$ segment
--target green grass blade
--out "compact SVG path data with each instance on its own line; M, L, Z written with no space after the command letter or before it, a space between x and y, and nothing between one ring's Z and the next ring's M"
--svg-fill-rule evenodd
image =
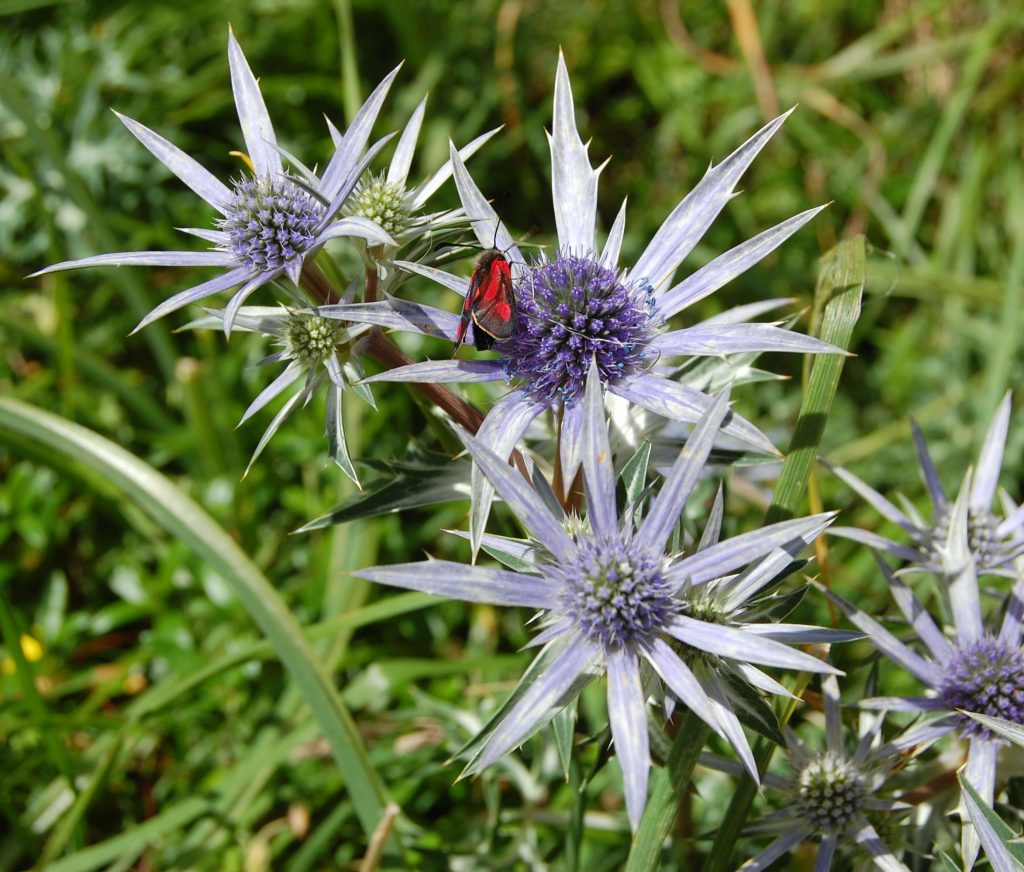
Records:
M60 173L70 195L88 218L88 227L100 251L117 251L116 237L107 220L104 208L94 200L88 188L68 162L52 131L40 126L39 115L32 107L18 82L11 77L0 72L0 102L25 125L25 129L37 152L53 163ZM125 270L112 270L109 280L118 287L133 317L140 320L150 310L151 305L141 281ZM154 324L143 332L166 381L173 381L175 353L166 324ZM36 178L35 182L39 188L46 187Z
M902 238L898 240L898 254L905 255L912 240L916 238L927 205L935 190L944 161L956 133L962 124L983 74L987 68L998 37L1005 27L1006 19L999 15L975 33L973 40L974 44L961 70L956 91L947 102L943 115L922 158L902 215Z
M308 703L327 740L347 786L360 821L368 835L372 833L385 806L385 790L369 761L352 717L303 634L302 628L269 582L229 535L202 509L153 468L96 433L57 416L11 398L0 398L0 437L9 434L26 437L61 454L70 455L98 470L173 537L187 545L225 580L270 641Z
M626 872L652 872L658 868L663 845L676 820L679 808L688 788L693 771L710 732L709 728L692 711L687 711L681 722L665 766L653 771L649 799L633 842L627 862Z
M134 826L122 834L82 850L65 859L46 865L47 872L87 872L113 862L127 854L139 855L153 842L188 825L209 811L209 801L201 797L192 797L149 820Z
M338 23L341 66L342 99L347 123L351 122L362 104L358 67L355 32L350 0L335 0L335 10Z
M1021 324L1021 309L1024 302L1024 178L1018 165L1007 169L1005 181L1007 189L1006 224L1011 246L1010 260L1005 279L1006 285L1001 309L997 336L990 346L991 352L986 369L983 395L984 403L979 420L988 421L994 413L1005 391L1011 386L1013 366L1019 352Z
M795 431L765 520L767 524L795 517L799 514L827 419L838 385L845 359L839 355L816 355L812 364ZM844 349L849 348L853 330L860 313L866 273L866 249L864 237L858 237L840 243L823 258L815 294L815 336Z

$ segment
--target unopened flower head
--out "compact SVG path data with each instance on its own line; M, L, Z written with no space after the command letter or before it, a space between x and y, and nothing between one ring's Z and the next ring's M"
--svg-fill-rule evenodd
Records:
M583 464L588 524L569 523L550 492L546 500L500 457L468 433L462 438L486 477L532 535L532 543L488 535L483 544L510 555L530 570L518 572L436 561L362 570L361 577L395 586L491 604L528 606L542 611L534 644L541 647L542 670L486 738L468 771L479 771L511 750L553 715L591 676L606 673L608 706L613 739L624 774L627 810L635 828L645 803L649 761L646 695L641 683L641 664L649 664L672 696L684 703L735 748L747 770L757 779L757 767L732 703L727 675L777 694L785 689L756 665L820 672L834 672L831 666L786 644L833 640L846 637L820 628L779 623L761 625L743 620L746 604L755 598L831 520L829 514L788 521L719 542L712 534L698 551L686 557L666 550L679 517L705 463L715 437L729 413L726 396L720 396L697 426L642 521L635 525L633 511L619 518L599 370L592 360L583 399ZM692 591L704 585L713 585L732 620L708 623L686 614ZM710 660L694 670L672 648L676 643L706 651Z
M283 341L289 356L306 369L312 369L322 364L334 354L345 333L344 325L340 322L301 312L295 312L288 315L284 326Z
M797 808L801 816L817 831L841 833L862 816L865 809L866 792L864 775L858 767L835 752L826 750L815 754L800 768L796 778Z
M450 159L419 183L412 184L409 177L417 144L425 115L427 101L425 97L412 113L401 135L387 169L378 173L368 172L361 176L343 208L343 213L351 218L364 219L381 228L390 238L390 242L370 245L367 254L380 265L387 265L383 290L392 291L408 274L390 269L390 264L400 251L402 256L421 264L429 264L448 250L438 242L464 233L468 222L464 211L460 208L432 212L426 211L429 200L452 175L453 167ZM497 128L483 133L458 150L459 159L465 162L501 129ZM341 135L333 126L329 129L337 147L344 143Z
M741 867L746 872L763 869L796 846L814 838L820 839L815 870L826 872L830 869L837 850L855 848L872 859L879 868L894 870L905 869L884 839L909 807L886 797L887 782L901 758L898 748L879 742L884 714L864 722L849 751L841 713L838 684L832 676L824 676L822 682L826 725L824 747L807 744L793 730L787 729L785 734L787 755L794 774L785 778L772 774L765 778L767 787L779 790L787 799L786 804L765 823L765 828L779 833L773 842Z
M362 216L378 224L393 237L398 237L407 229L412 217L405 191L400 184L388 180L385 174L366 173L357 185L345 209L346 214Z
M251 402L239 423L244 423L295 384L299 386L274 417L259 441L246 470L246 474L291 412L307 403L316 391L323 388L326 394L325 431L329 456L347 476L358 485L358 478L347 449L342 413L342 396L350 389L372 404L374 398L366 386L357 384L364 376L359 353L359 341L370 329L366 324L349 324L318 316L306 310L294 310L283 307L246 307L237 311L234 316L237 329L242 332L259 334L271 338L279 349L261 360L260 364L285 363L285 369ZM221 327L226 316L223 310L209 309L207 316L190 323L191 328L206 329ZM347 297L355 293L354 283L346 291Z

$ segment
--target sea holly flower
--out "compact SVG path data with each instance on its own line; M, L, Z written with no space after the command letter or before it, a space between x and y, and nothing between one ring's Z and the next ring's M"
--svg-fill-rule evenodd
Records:
M633 507L620 516L616 506L616 485L602 401L601 374L593 362L585 391L581 428L586 514L584 521L568 519L550 492L538 491L481 441L463 433L464 443L495 489L531 534L529 543L494 536L485 537L486 544L515 557L521 572L437 560L365 569L357 575L383 584L482 603L540 609L539 631L531 644L543 647L531 670L536 674L487 737L471 769L483 769L511 750L568 703L592 675L605 674L611 732L624 777L627 812L635 829L645 806L650 761L644 676L650 669L673 694L734 747L755 779L758 773L738 716L730 704L724 673L732 669L757 688L786 693L781 685L758 668L762 666L831 673L833 667L786 644L817 640L823 631L800 625L739 623L699 610L701 588L734 575L730 598L737 605L752 597L784 569L831 521L830 513L779 523L713 544L686 556L666 551L680 514L700 475L716 435L729 416L726 395L719 396L700 420L645 516L637 522Z
M848 527L833 527L829 533L862 543L906 561L904 571L956 574L962 567L950 563L945 549L953 503L946 494L919 428L912 422L914 438L922 474L932 505L931 520L925 519L903 495L897 494L901 509L861 479L841 467L831 466L832 471L887 519L900 527L910 538L910 543L905 545L874 532ZM1004 493L999 493L1003 516L997 515L993 510L1005 448L1011 408L1011 397L1008 393L999 406L990 424L973 473L965 478L963 488L970 488L967 497L967 524L970 555L979 572L1017 577L1013 560L1024 552L1024 505L1018 506Z
M258 443L245 471L245 475L290 413L308 403L320 386L326 386L325 433L328 445L328 456L358 487L359 481L347 449L342 412L342 395L349 387L373 406L373 399L369 387L358 383L364 376L357 343L372 327L364 324L347 324L313 315L306 311L280 307L243 307L235 314L235 330L260 334L271 338L280 349L261 359L259 365L285 363L285 369L254 399L241 418L241 426L274 399L296 384L301 385L274 416ZM207 316L187 325L197 329L219 327L226 316L224 311L210 309ZM345 292L349 298L355 291L354 281Z
M906 871L906 867L887 845L872 822L898 814L910 806L883 796L886 783L901 760L899 750L878 741L885 712L866 723L850 752L843 729L838 682L832 675L822 677L826 743L823 750L804 743L791 729L786 729L786 748L793 775L787 778L771 775L765 778L766 786L780 791L788 798L785 807L751 824L757 832L777 834L771 844L740 867L747 872L765 869L796 846L818 838L819 844L815 870L821 872L831 869L836 852L842 847L857 847L881 869ZM710 759L710 766L728 770L732 767Z
M1024 648L1022 644L1022 616L1024 612L1024 579L1019 578L1011 592L1001 622L984 619L977 569L968 540L969 497L973 491L965 487L951 511L945 558L949 566L960 566L958 574L948 577L943 588L954 627L945 633L911 589L875 554L880 569L890 586L894 600L923 647L922 653L890 632L879 622L830 590L824 591L885 656L918 679L926 692L920 697L889 697L863 701L861 705L926 715L929 719L893 742L902 748L925 746L945 736L956 735L969 745L965 775L986 802L992 803L997 771L997 756L1004 739L986 726L963 712L974 712L1024 726ZM968 868L978 853L978 839L965 816L961 849Z
M396 251L417 240L423 240L423 246L407 252L407 256L421 263L431 260L430 250L436 246L439 235L449 230L465 227L468 222L462 208L433 213L423 212L428 201L452 175L453 167L451 159L417 185L409 186L409 176L426 109L427 97L416 106L401 135L387 170L380 173L367 172L362 175L343 208L344 215L364 217L382 228L393 240L393 245L371 244L371 257L381 265L394 258ZM459 159L465 162L499 131L500 127L480 135L458 151ZM330 123L330 133L336 147L340 147L345 137ZM394 287L396 282L390 281L388 287Z
M196 161L161 136L133 119L117 116L156 158L220 214L213 229L183 228L183 232L213 243L212 251L128 252L100 255L59 263L34 274L104 265L201 266L222 268L221 274L170 297L147 314L136 327L136 331L163 316L223 291L237 289L226 308L223 326L227 334L239 308L257 289L286 276L297 285L303 266L331 237L357 237L381 245L395 242L377 223L360 216L339 217L339 213L366 167L390 137L380 140L365 152L372 127L398 69L389 74L362 106L313 189L284 169L274 130L257 82L235 38L229 28L228 57L235 102L252 174L243 174L229 188Z
M556 415L563 483L570 485L580 465L582 446L582 396L590 360L596 359L603 389L672 421L696 423L713 404L709 395L655 371L655 364L669 364L681 357L772 351L843 353L830 344L768 324L743 323L752 310L736 310L738 322L728 317L675 330L666 329L669 319L711 294L769 254L825 207L812 208L741 244L674 285L671 278L731 197L742 174L789 114L768 123L722 163L710 168L698 186L678 204L635 263L621 267L619 255L625 227L625 203L599 253L596 238L598 177L577 130L568 73L560 55L555 85L553 130L549 137L552 160L552 196L559 247L553 258L541 256L528 265L515 242L452 149L455 180L463 206L481 245L501 249L510 261L518 310L518 333L495 347L499 359L461 359L423 362L389 370L371 377L370 381L447 382L510 382L514 390L490 411L476 438L506 458L537 416L550 408ZM385 302L348 311L329 307L320 313L455 340L458 318L450 312L423 305L413 311L403 302L398 313ZM722 431L760 452L778 455L772 443L753 424L734 414ZM478 469L474 475L471 528L477 545L494 495ZM396 265L432 279L465 297L470 281L423 264L399 261Z

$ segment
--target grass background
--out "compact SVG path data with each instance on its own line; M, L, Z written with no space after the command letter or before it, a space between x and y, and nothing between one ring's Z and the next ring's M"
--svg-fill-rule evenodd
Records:
M273 582L303 625L331 620L394 596L351 580L346 569L433 553L464 557L464 548L438 531L465 523L464 502L292 537L289 533L349 492L324 459L319 410L292 418L245 481L239 477L267 419L234 426L266 376L250 367L263 351L244 339L172 332L184 314L126 336L142 313L198 275L164 270L99 270L22 280L45 263L106 251L178 247L177 226L204 226L211 215L119 125L111 106L168 136L224 179L238 173L239 136L228 80L225 43L229 19L261 84L282 145L321 164L330 147L322 113L340 122L395 62L406 60L377 132L398 128L425 92L431 99L414 172L425 173L445 160L448 136L460 143L501 122L507 130L472 160L473 175L518 232L553 229L546 141L555 60L561 45L571 72L581 130L597 160L613 156L601 179L600 215L605 228L629 195L624 258L636 255L685 191L764 119L798 102L801 106L745 177L743 188L689 259L690 268L811 204L832 200L833 206L768 260L703 304L701 314L772 295L811 300L818 257L840 238L864 231L871 246L867 298L825 438L824 452L885 491L897 486L921 503L906 415L921 422L949 488L955 488L1001 395L1019 381L1024 273L1024 178L1021 164L1024 3L731 1L700 6L670 2L381 2L121 3L0 1L0 390L93 428L160 469L211 513ZM341 868L364 854L365 843L339 776L299 695L273 657L245 654L259 633L219 576L84 466L25 441L0 445L0 581L5 653L0 659L1 869L25 868L59 835L69 856L86 845L133 832L112 868ZM522 669L523 615L444 602L316 641L354 714L376 767L409 820L416 864L426 868L539 868L560 862L571 801L548 749L538 744L510 767L456 786L444 761ZM424 431L424 412L398 387L377 392L380 412L359 414L353 455L383 460L404 453L409 434ZM594 781L580 869L617 869L628 846L613 766ZM836 588L877 614L889 604L864 552L830 542L826 567ZM750 386L739 397L744 412L786 445L800 402L797 382ZM125 714L133 700L236 653L238 659L171 704L135 720ZM876 526L874 515L824 475L819 497L848 523ZM730 783L706 776L693 814L696 833L714 825ZM1013 427L1002 483L1018 498L1024 428ZM729 507L736 530L755 524L762 506L735 494ZM601 727L600 697L584 698L584 726ZM799 362L778 357L764 362L799 379ZM802 616L828 620L827 609L814 600ZM164 827L151 837L138 826L148 820Z

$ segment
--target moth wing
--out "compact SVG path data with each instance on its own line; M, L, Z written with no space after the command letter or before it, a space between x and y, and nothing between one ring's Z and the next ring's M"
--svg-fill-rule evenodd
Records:
M515 334L517 325L516 306L509 264L502 258L493 262L487 272L486 280L481 282L478 296L472 307L472 315L475 325L486 333L498 340L507 339Z

